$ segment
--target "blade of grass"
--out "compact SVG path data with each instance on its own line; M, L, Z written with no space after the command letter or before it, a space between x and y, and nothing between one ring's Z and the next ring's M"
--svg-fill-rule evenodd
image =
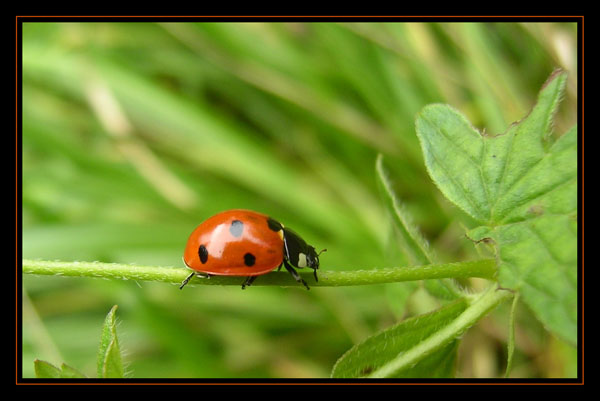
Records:
M84 92L97 118L103 126L105 131L113 140L114 145L136 169L140 175L152 185L160 195L180 209L189 210L198 204L198 200L194 192L175 176L147 146L134 135L132 126L119 103L109 88L99 79L91 79L87 84Z
M79 97L85 96L82 88L90 77L92 68L101 75L127 113L133 123L160 142L162 146L178 154L180 159L230 179L294 210L306 220L350 242L359 243L363 226L347 209L341 209L326 189L313 180L302 169L295 169L280 159L267 147L253 139L246 129L211 112L209 105L192 103L186 98L175 96L155 83L106 58L91 67L86 58L71 56L58 57L50 51L42 55L35 55L30 52L24 56L24 67L32 74L41 74L47 76L49 82ZM311 194L311 202L307 202L300 194Z
M240 60L233 62L222 55L209 44L189 26L178 24L162 24L165 30L180 40L194 51L208 58L222 69L254 86L288 101L308 111L321 119L358 138L365 143L383 151L392 152L395 148L389 139L390 135L374 122L365 117L356 110L346 106L338 101L334 102L320 95L303 85L299 85L292 80L273 70L269 70L260 64L247 62Z

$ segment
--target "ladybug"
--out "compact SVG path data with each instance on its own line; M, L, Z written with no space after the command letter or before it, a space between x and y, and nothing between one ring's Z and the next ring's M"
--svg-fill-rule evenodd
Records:
M276 220L264 214L248 210L236 209L219 213L202 222L190 235L182 258L186 266L194 271L181 283L181 290L195 274L207 278L213 275L232 276L246 276L242 289L250 285L259 276L284 266L297 282L309 289L308 285L294 269L308 267L313 269L315 281L318 281L319 256L322 251L318 253L296 233Z

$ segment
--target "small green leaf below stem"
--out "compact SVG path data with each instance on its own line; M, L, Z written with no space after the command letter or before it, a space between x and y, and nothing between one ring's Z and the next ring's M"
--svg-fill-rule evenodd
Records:
M500 303L512 296L511 292L498 290L493 286L480 295L461 298L433 312L407 319L370 337L352 348L337 361L332 372L332 378L353 378L360 377L383 378L414 378L453 377L459 336Z
M34 362L34 369L36 378L85 378L86 376L77 370L64 363L59 368L48 362L41 360L36 359Z
M100 344L98 352L97 365L97 373L99 378L124 378L124 372L123 367L116 330L116 313L117 305L114 305L107 316L102 331Z
M503 135L489 135L480 133L457 111L446 105L431 105L424 108L417 118L416 127L429 174L446 197L479 222L481 226L469 231L466 235L475 241L491 238L499 260L499 281L501 286L520 291L524 302L532 309L540 321L550 330L572 344L577 342L577 131L576 126L553 142L551 133L552 119L558 105L567 77L564 71L559 70L552 74L539 93L537 103L527 116L511 126Z

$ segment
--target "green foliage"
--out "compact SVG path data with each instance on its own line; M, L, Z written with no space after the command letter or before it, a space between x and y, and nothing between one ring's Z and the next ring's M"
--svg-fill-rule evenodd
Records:
M411 264L416 265L422 265L434 263L436 259L429 245L418 229L411 216L402 205L393 188L387 172L383 164L383 156L379 153L376 163L376 168L377 176L385 194L384 198L387 202L387 207L391 218L394 222L394 227L398 229L400 239L398 245L407 256Z
M467 301L463 298L436 311L408 319L371 337L354 347L341 357L333 368L332 377L337 378L351 378L368 376L392 360L398 355L406 353L458 317L468 306ZM435 352L421 353L418 361L393 373L393 377L431 377L452 377L454 373L455 362L458 340L450 340L448 344L441 344Z
M45 361L36 359L34 362L34 366L35 374L36 378L45 379L51 379L56 378L69 379L83 378L87 377L80 372L75 369L64 363L59 368Z
M383 164L383 157L379 153L376 163L376 171L380 184L383 188L389 214L393 222L393 226L398 234L398 246L407 257L410 263L422 265L434 263L436 259L433 251L414 222L409 212L403 207L394 190ZM442 298L453 299L460 295L460 291L456 287L453 282L449 280L443 281L436 281L430 280L426 284L429 291L433 294Z
M98 352L97 365L97 371L98 377L105 378L122 378L124 375L124 371L121 357L121 353L117 336L116 327L116 314L117 304L110 311L107 316L104 323Z
M97 378L124 378L124 372L120 350L116 330L116 314L117 304L109 312L106 317L102 330L100 344L98 349L97 364ZM64 363L59 368L45 361L36 359L34 362L35 376L40 379L55 378L69 379L86 378L84 374Z
M390 378L425 377L430 378L453 377L455 370L456 351L462 334L476 322L503 301L512 296L507 292L498 290L493 286L479 296L462 298L433 312L408 319L371 337L349 350L335 365L332 373L332 377L357 377L366 376L378 378Z
M573 343L576 335L576 232L573 228L564 226L563 221L576 213L576 153L575 128L554 142L550 138L550 127L567 75L559 71L552 75L539 94L537 104L526 117L511 127L506 134L494 136L480 134L457 112L445 105L428 106L419 114L416 125L427 168L434 181L445 195L479 222L486 224L483 238L481 228L469 231L476 241L491 240L497 246L500 264L499 282L506 288L518 290L542 322ZM332 377L452 377L458 336L474 322L463 317L468 304L463 298L437 311L406 320L369 338L351 349L336 363ZM379 156L376 169L389 201L388 205L409 258L419 261L432 259L425 243L394 193ZM506 375L510 371L514 350L514 315L517 296L511 310L509 348ZM464 326L453 332L446 329L464 319ZM491 308L480 308L482 298L470 306L485 312ZM548 276L556 278L546 284ZM448 331L448 337L439 334Z
M429 105L419 114L416 125L429 173L442 192L452 201L483 225L470 231L469 237L477 241L490 237L497 248L499 262L499 282L503 287L521 291L524 300L544 325L569 342L576 345L577 325L577 144L575 127L556 140L551 137L552 119L556 111L567 78L566 73L557 70L547 81L540 92L537 104L527 116L510 127L506 133L497 135L483 134L474 129L460 113L445 105Z

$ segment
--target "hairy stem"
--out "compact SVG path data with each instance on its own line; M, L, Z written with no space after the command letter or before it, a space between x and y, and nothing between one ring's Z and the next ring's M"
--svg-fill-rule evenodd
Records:
M496 272L496 265L494 259L484 259L474 261L406 267L340 271L318 270L319 281L315 283L312 271L300 274L311 286L344 286L363 285L444 278L461 278L476 277L488 279L494 279ZM174 268L125 264L90 262L69 262L33 260L23 259L23 273L39 275L55 275L75 277L90 277L129 280L162 282L180 284L192 271L185 268ZM283 272L272 272L261 277L253 283L253 286L267 285L286 286L298 285L288 273ZM207 285L241 285L243 278L230 276L211 276L210 279L194 277L188 285L202 284Z

